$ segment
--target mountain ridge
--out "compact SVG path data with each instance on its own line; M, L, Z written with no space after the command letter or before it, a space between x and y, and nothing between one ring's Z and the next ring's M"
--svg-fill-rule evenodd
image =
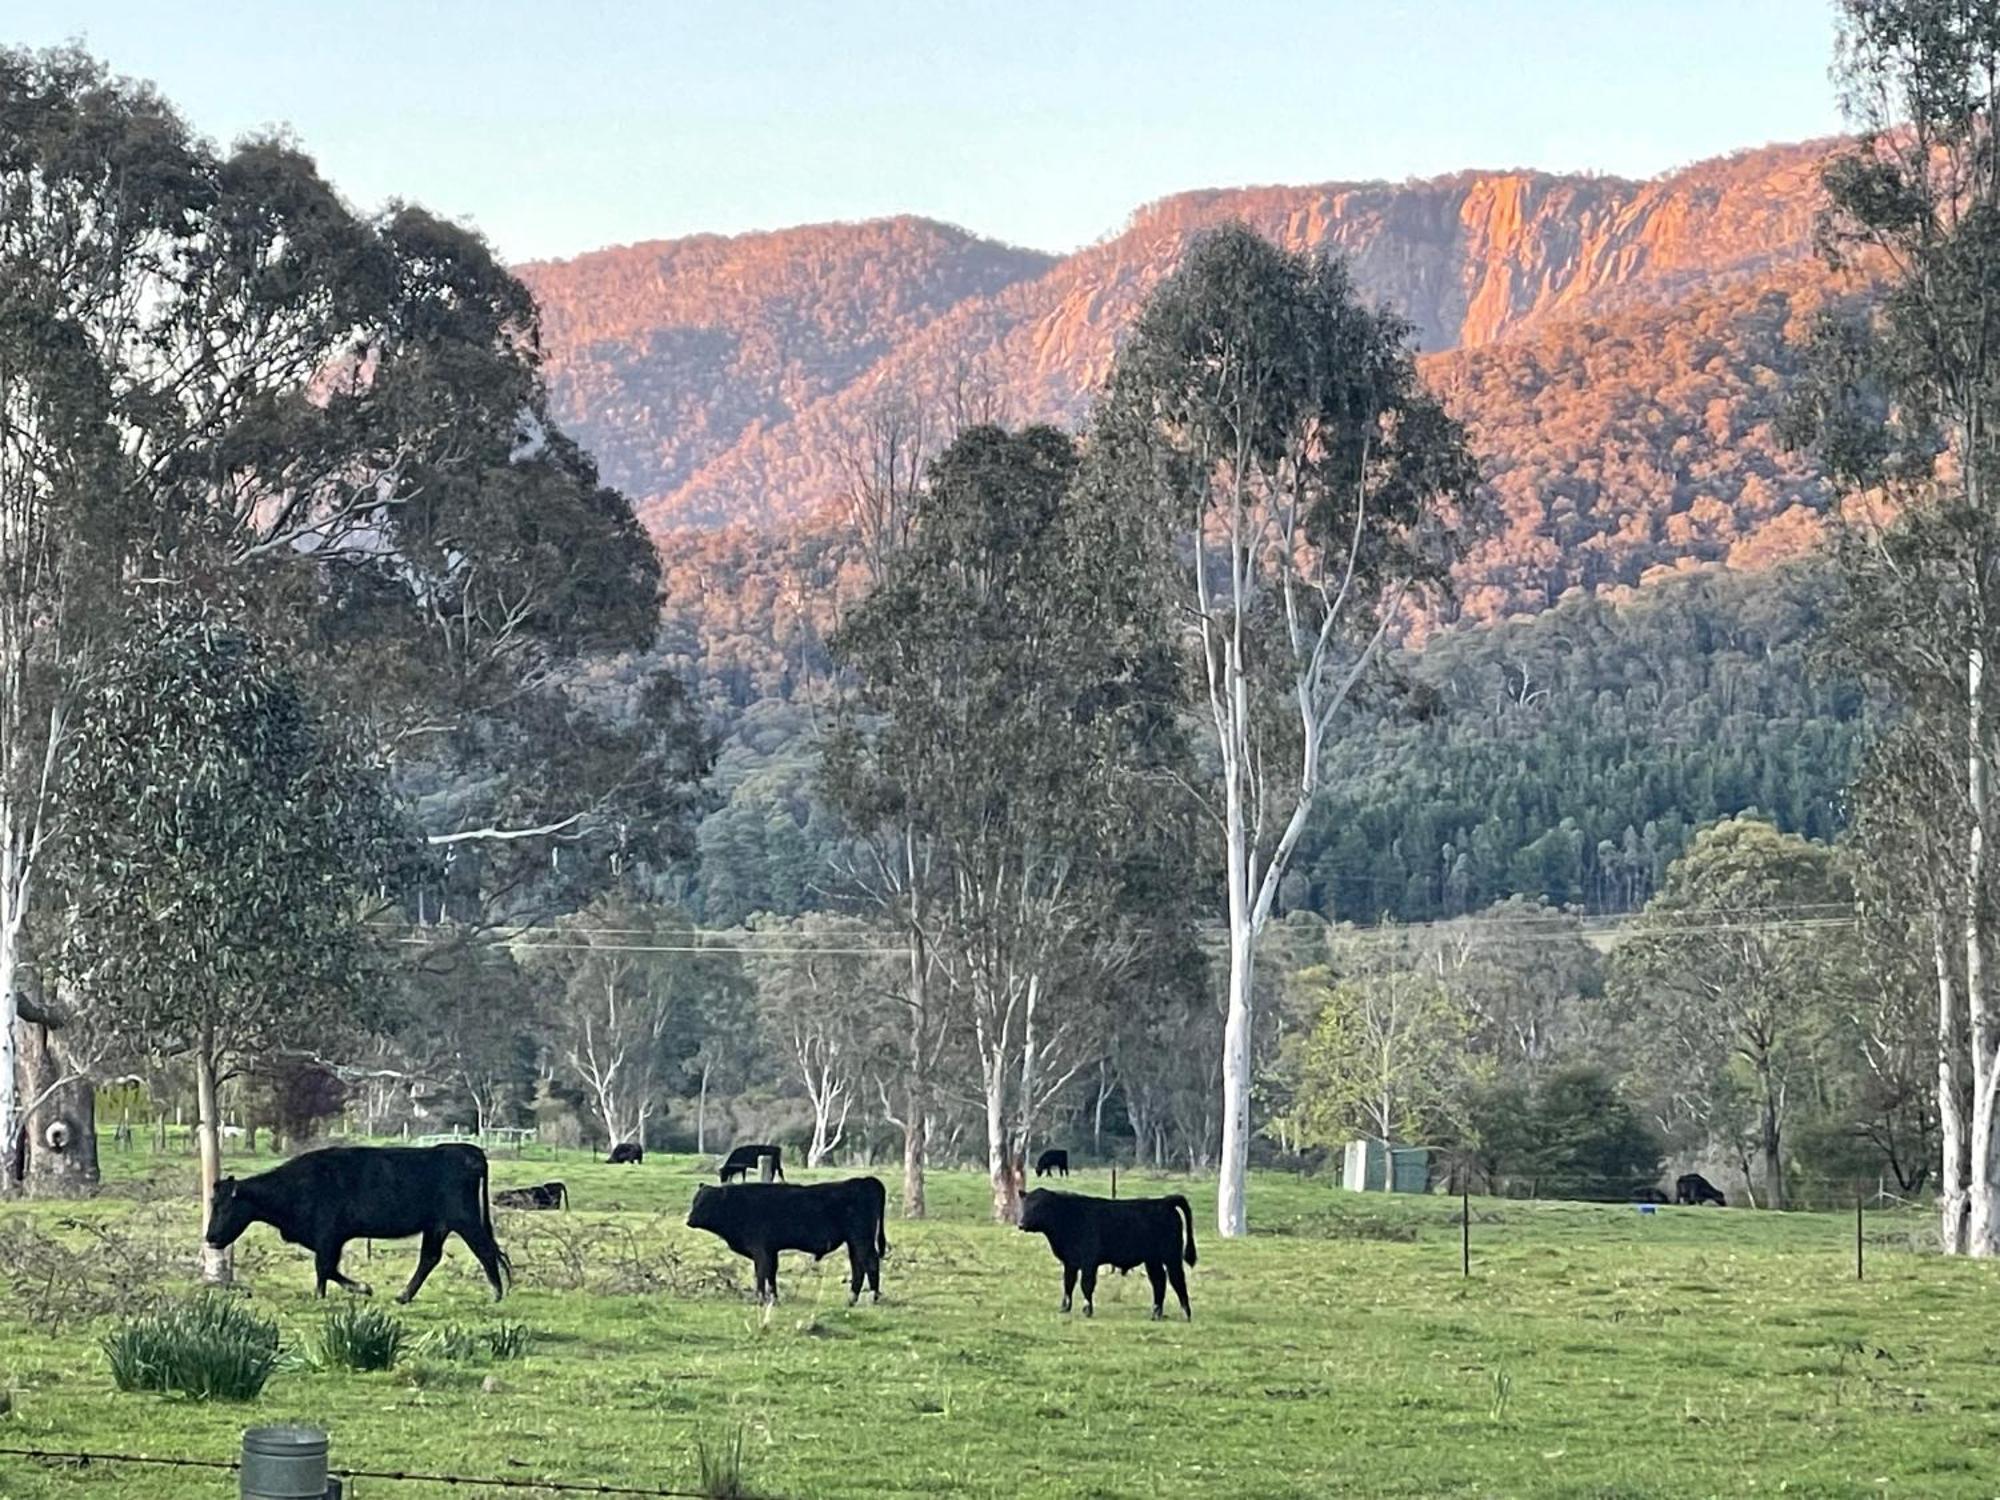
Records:
M871 414L889 402L936 404L973 386L1000 419L1080 425L1124 327L1198 232L1236 218L1290 247L1346 255L1364 296L1396 306L1415 326L1422 369L1469 428L1485 462L1498 523L1460 570L1458 615L1479 620L1533 612L1573 593L1625 587L1694 567L1762 567L1812 546L1831 496L1812 465L1777 441L1775 420L1812 318L1836 290L1815 256L1820 169L1838 138L1744 149L1649 179L1529 170L1457 172L1419 181L1192 189L1136 207L1120 230L1067 256L1046 256L918 216L642 243L523 269L540 299L555 409L629 495L665 549L754 558L749 579L702 568L701 594L729 614L775 607L768 570L799 547L821 562L841 546L834 515ZM701 533L747 526L771 535L750 552Z

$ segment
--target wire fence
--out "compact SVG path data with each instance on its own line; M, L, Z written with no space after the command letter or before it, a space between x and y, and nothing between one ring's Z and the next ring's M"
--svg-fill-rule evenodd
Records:
M709 1500L711 1491L685 1488L623 1485L515 1476L478 1476L447 1473L329 1466L327 1476L344 1482L362 1480L464 1488L512 1490L538 1493L636 1497L652 1497L656 1500ZM83 1467L101 1463L144 1467L240 1472L242 1461L123 1453L91 1450L60 1450L0 1445L0 1457ZM759 1487L759 1500L785 1500Z

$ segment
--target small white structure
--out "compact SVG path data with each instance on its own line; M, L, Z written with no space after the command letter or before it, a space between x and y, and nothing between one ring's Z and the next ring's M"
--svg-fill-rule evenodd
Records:
M1343 1152L1342 1185L1350 1190L1423 1193L1429 1190L1429 1162L1430 1148L1395 1144L1380 1138L1358 1138L1347 1142Z

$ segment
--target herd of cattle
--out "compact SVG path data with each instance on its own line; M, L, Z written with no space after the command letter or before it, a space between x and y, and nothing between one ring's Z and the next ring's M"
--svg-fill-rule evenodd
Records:
M270 1171L241 1179L222 1177L213 1192L205 1238L217 1250L230 1246L254 1223L268 1224L286 1241L312 1251L320 1297L330 1282L366 1296L371 1289L340 1271L342 1251L353 1240L421 1237L418 1264L397 1301L409 1303L440 1261L446 1237L456 1234L475 1255L498 1301L512 1268L495 1236L489 1203L529 1211L567 1208L568 1190L560 1180L489 1195L488 1161L479 1146L455 1143L426 1147L330 1147L306 1153ZM785 1183L778 1146L759 1144L736 1147L721 1164L721 1186L698 1186L686 1223L715 1237L752 1264L759 1301L776 1302L778 1254L789 1249L821 1259L844 1245L849 1258L849 1306L858 1301L864 1283L879 1302L881 1261L887 1250L885 1188L872 1176L806 1185ZM1018 1228L1043 1235L1063 1269L1062 1312L1069 1312L1080 1280L1086 1317L1092 1315L1098 1271L1107 1265L1123 1273L1143 1265L1151 1282L1153 1318L1162 1318L1169 1284L1186 1318L1192 1315L1183 1267L1197 1264L1192 1212L1185 1196L1117 1200L1037 1187L1023 1197ZM1697 1173L1676 1181L1677 1203L1723 1205L1724 1195ZM1036 1175L1068 1174L1067 1153L1052 1149L1036 1160ZM611 1162L640 1164L644 1150L636 1145L613 1148ZM768 1163L773 1181L740 1181ZM1665 1202L1665 1192L1648 1188L1639 1201Z

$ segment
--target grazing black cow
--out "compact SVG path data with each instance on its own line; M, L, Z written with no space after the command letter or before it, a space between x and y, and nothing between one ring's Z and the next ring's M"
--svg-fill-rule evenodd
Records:
M686 1224L719 1237L736 1253L752 1260L760 1302L776 1303L778 1253L785 1250L804 1251L818 1260L845 1243L850 1263L850 1307L858 1300L864 1279L879 1302L881 1258L889 1248L885 1233L886 1193L880 1180L871 1176L810 1185L746 1184L730 1187L698 1186Z
M1170 1281L1187 1318L1192 1316L1182 1264L1196 1265L1196 1250L1190 1205L1182 1194L1154 1199L1109 1200L1050 1189L1036 1189L1024 1197L1019 1225L1022 1231L1043 1234L1064 1269L1063 1313L1071 1311L1074 1288L1081 1277L1087 1318L1092 1315L1098 1267L1108 1264L1122 1272L1144 1263L1152 1286L1154 1319L1162 1318L1165 1288Z
M1647 1185L1636 1190L1631 1196L1631 1202L1660 1205L1669 1203L1669 1196L1660 1188L1653 1185Z
M568 1209L566 1186L562 1181L553 1181L539 1185L505 1190L495 1193L493 1201L496 1205L513 1209L532 1210Z
M613 1145L608 1158L610 1164L641 1164L644 1159L644 1147L637 1142L624 1142Z
M1675 1200L1677 1204L1689 1206L1703 1205L1726 1206L1724 1194L1698 1173L1686 1173L1676 1180Z
M1065 1178L1070 1174L1067 1150L1051 1148L1041 1153L1036 1160L1034 1170L1038 1178L1053 1172Z
M733 1178L745 1178L750 1170L759 1166L762 1159L770 1158L776 1181L784 1182L781 1151L778 1146L769 1144L749 1144L735 1147L729 1152L720 1169L719 1180L726 1184Z
M285 1241L313 1250L319 1297L330 1281L366 1296L372 1289L341 1274L338 1264L345 1244L356 1238L387 1239L423 1236L415 1273L396 1301L409 1303L441 1258L446 1237L456 1232L477 1258L498 1301L511 1265L494 1238L488 1195L488 1165L484 1151L468 1143L427 1147L331 1147L308 1152L272 1170L239 1180L225 1176L216 1183L205 1238L210 1247L227 1248L255 1222L271 1224Z

